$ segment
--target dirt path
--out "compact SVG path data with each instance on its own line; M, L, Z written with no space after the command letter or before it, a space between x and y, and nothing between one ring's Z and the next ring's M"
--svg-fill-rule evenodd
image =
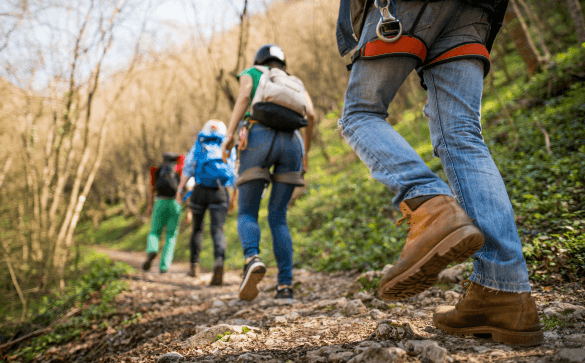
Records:
M241 277L239 271L230 271L225 274L223 287L208 287L210 273L194 278L186 277L187 264L175 264L167 274L159 274L157 268L148 273L140 272L128 278L130 290L118 297L116 312L108 319L109 327L98 328L85 332L81 339L58 348L52 348L41 361L46 362L238 362L386 362L390 361L427 362L545 362L561 360L575 362L585 361L585 292L582 285L568 284L551 287L534 285L534 295L547 328L544 345L530 348L517 348L495 343L486 338L448 336L432 326L432 313L437 305L454 304L462 291L457 284L446 282L414 297L391 305L377 299L366 291L358 292L357 274L345 273L324 274L305 270L294 270L295 298L292 305L279 303L273 299L277 272L271 269L260 285L261 293L253 302L243 302L236 297ZM124 261L139 268L144 258L144 254L99 249L115 259ZM454 268L442 279L459 279L462 269ZM381 273L371 272L360 277L364 284Z

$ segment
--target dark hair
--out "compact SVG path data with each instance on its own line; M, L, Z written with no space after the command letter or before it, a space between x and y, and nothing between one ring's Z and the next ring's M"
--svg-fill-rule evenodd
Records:
M270 59L265 62L262 65L266 66L270 68L277 68L285 71L286 65L280 61L276 59Z

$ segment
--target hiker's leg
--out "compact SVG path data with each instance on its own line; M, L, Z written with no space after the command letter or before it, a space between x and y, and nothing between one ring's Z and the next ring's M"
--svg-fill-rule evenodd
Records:
M261 232L258 223L258 213L265 182L264 180L259 179L247 182L242 184L238 187L239 191L239 198L238 221L237 225L239 238L242 245L245 258L251 257L260 253L259 246Z
M343 116L339 123L343 129L342 134L347 142L369 168L373 177L384 184L396 195L392 202L397 209L403 200L427 195L452 195L448 185L430 170L414 149L408 143L386 120L389 103L394 97L399 87L416 65L415 59L404 57L394 57L371 60L359 60L354 64L346 94Z
M484 70L483 64L479 60L469 59L446 63L426 70L424 76L429 92L429 100L424 112L429 118L429 122L434 151L440 158L452 188L460 205L485 235L485 244L475 255L474 272L470 279L480 285L507 292L526 292L530 291L526 264L522 252L522 247L517 231L512 207L501 176L482 137L481 130L480 115Z
M163 228L166 223L166 218L164 214L165 207L164 202L165 200L156 198L158 199L154 202L151 224L151 228L149 233L147 237L147 253L158 252L159 246L159 241L161 233Z
M189 200L189 207L192 213L193 228L190 240L190 264L200 263L199 257L202 249L202 245L204 230L204 222L205 212L208 206L207 203L206 189L198 185L196 185Z
M166 241L161 257L159 266L161 271L166 271L170 267L173 258L177 235L179 230L178 225L179 219L181 212L181 205L174 199L170 199L165 201L167 203L168 217L167 222L166 237Z
M209 206L211 223L211 234L214 246L214 259L220 258L225 260L226 240L224 232L224 225L227 214L229 196L226 188L220 188L214 192L214 198Z
M339 122L343 137L369 169L373 177L387 186L395 195L393 205L398 209L402 200L429 195L453 195L448 185L429 169L417 153L408 143L386 120L388 116L388 107L401 85L417 64L417 60L411 57L393 54L391 57L375 59L358 59L353 65L345 98L343 115ZM440 2L430 2L422 15L416 33L429 45L447 21L449 14L444 10L450 7ZM395 4L405 30L409 30L424 3L413 1L400 1ZM379 10L372 6L367 17L358 47L362 47L368 41L377 39L376 29L380 15Z
M293 254L292 241L287 223L287 212L288 204L292 196L295 187L294 185L275 182L272 186L272 189L268 209L268 219L273 239L273 250L278 268L278 285L292 285Z
M190 263L192 264L201 262L199 260L200 253L202 249L202 244L204 229L204 213L196 212L192 210L193 216L193 228L192 233L190 239Z

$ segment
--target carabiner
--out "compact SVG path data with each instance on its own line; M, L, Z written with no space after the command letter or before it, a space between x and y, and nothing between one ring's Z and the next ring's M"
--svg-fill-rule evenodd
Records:
M381 17L378 23L376 30L377 35L379 39L385 42L390 43L397 42L395 41L399 40L402 34L402 25L396 17L392 15L389 8L391 3L393 4L392 0L386 0L387 2L386 6L382 7L379 3L380 0L376 0L376 6L379 9Z

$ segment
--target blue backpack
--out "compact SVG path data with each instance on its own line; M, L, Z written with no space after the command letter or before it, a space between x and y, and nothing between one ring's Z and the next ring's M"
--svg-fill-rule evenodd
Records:
M194 159L196 162L195 176L197 184L207 187L212 187L231 186L234 178L234 166L223 162L222 158L221 145L225 137L217 133L208 133L203 131L199 133L196 145Z

